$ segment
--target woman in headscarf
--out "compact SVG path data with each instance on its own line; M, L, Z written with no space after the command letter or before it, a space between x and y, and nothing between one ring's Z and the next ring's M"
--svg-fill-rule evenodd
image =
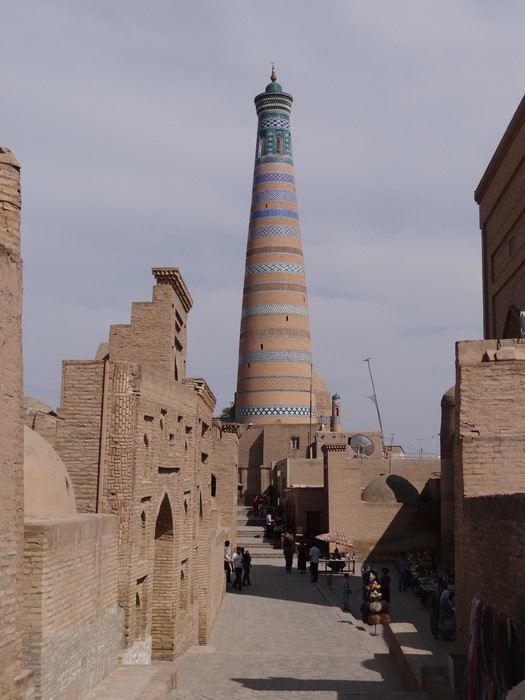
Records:
M450 590L446 587L441 594L439 606L439 613L438 634L445 640L450 640L454 638L456 625L455 612L452 603Z

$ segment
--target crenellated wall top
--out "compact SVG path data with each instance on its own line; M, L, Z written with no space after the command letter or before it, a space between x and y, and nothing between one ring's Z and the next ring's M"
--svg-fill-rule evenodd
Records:
M182 304L185 311L189 312L193 305L193 300L180 273L179 269L175 267L164 267L162 268L152 268L152 272L158 284L171 284L171 285L177 294Z
M213 412L216 404L216 398L206 381L202 378L187 378L184 382L185 385L193 387L193 388L198 395L201 396L204 402L209 409Z
M347 448L347 444L345 443L333 443L329 444L325 444L321 446L322 451L326 453L329 452L345 452Z

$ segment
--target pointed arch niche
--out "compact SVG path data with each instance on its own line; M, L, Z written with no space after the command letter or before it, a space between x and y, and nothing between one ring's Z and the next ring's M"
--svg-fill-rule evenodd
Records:
M160 508L155 527L154 574L153 585L152 616L152 660L172 660L174 655L174 615L173 611L174 587L174 543L173 520L171 506L167 495L165 495Z

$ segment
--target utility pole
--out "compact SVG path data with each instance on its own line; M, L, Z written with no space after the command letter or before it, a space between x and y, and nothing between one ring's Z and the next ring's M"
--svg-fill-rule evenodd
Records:
M381 419L379 406L378 402L374 383L370 363L371 357L362 360L367 363L371 381L373 393L369 398L373 401L376 407L381 436L382 445L383 449L383 453L385 452L383 428Z
M312 397L313 387L313 365L314 364L310 363L310 385L309 408L309 437L308 454L308 458L312 459L312 415L313 401Z
M392 472L392 455L393 447L394 433L391 433L390 447L390 451L389 470L389 474L393 473Z

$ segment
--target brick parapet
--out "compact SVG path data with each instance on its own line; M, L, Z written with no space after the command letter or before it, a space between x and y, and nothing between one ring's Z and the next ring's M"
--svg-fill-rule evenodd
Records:
M38 697L72 700L84 695L115 667L121 640L121 615L117 603L117 519L106 515L78 515L58 520L25 520L24 576L24 666L35 671L35 684Z
M62 377L61 404L57 412L57 424L55 448L66 465L73 483L78 511L95 513L97 509L99 470L101 451L101 445L104 361L64 361L62 365Z
M191 386L207 407L211 413L215 409L216 403L216 399L209 386L203 378L188 378L183 381L187 386Z
M178 268L152 268L152 272L158 284L168 284L172 286L186 313L189 312L193 305L193 300L186 286Z

